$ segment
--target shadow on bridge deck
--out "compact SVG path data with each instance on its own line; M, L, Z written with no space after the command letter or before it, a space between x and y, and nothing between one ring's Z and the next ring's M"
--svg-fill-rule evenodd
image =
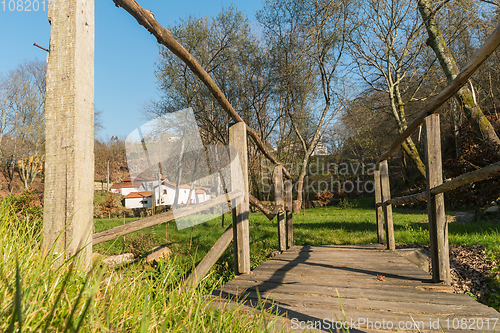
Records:
M500 323L496 323L499 317L498 311L477 302L465 294L453 294L451 287L430 283L430 275L396 252L385 250L384 246L377 244L370 245L322 246L310 246L294 247L257 267L252 273L239 276L212 293L211 297L221 305L231 301L238 301L250 308L260 307L272 310L285 318L279 322L286 325L288 331L302 331L306 328L314 327L317 332L330 332L343 331L341 327L349 327L349 332L396 331L441 331L441 327L445 332L462 331L500 331Z

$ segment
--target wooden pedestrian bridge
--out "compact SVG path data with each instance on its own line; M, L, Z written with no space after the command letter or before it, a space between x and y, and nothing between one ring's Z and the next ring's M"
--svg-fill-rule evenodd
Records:
M391 251L379 243L370 245L294 246L272 259L262 264L249 274L240 275L210 295L215 305L224 307L228 301L242 303L246 309L256 308L260 309L264 308L283 318L278 321L290 331L304 331L309 329L320 332L340 331L359 332L384 331L438 331L442 328L444 332L465 331L489 332L498 331L500 327L497 322L500 314L492 308L477 302L472 298L464 294L453 294L451 286L432 283L428 273L416 265L414 251Z
M443 183L441 164L441 147L439 115L434 113L464 85L478 68L500 44L500 25L451 83L426 106L418 116L378 160L374 176L375 192L375 212L377 226L378 244L335 246L295 246L293 239L293 216L292 183L290 174L266 149L256 132L245 124L207 74L178 43L147 22L153 18L142 9L127 7L125 1L115 1L132 13L139 23L146 27L166 46L183 59L214 94L221 105L236 122L229 128L229 144L239 156L243 178L236 188L226 189L226 194L194 206L178 209L176 217L185 217L211 208L225 201L231 202L233 221L187 280L187 285L195 285L205 276L232 242L234 247L234 266L236 278L206 297L214 298L213 303L216 307L240 301L247 308L271 309L283 317L281 322L291 331L302 331L309 328L321 331L345 331L356 332L379 331L460 331L487 332L500 330L499 313L464 294L452 294L448 242L448 228L445 216L444 193L463 185L500 176L500 162ZM424 136L427 178L427 191L399 198L390 198L388 158L422 125L424 129ZM395 248L392 206L426 200L428 208L430 254L432 270L431 274L417 266L416 261ZM249 203L258 208L270 219L277 219L280 254L250 271ZM275 207L272 212L248 192L247 136L251 137L264 156L274 163L274 185ZM142 229L173 220L174 216L170 211L125 224L93 235L93 245Z

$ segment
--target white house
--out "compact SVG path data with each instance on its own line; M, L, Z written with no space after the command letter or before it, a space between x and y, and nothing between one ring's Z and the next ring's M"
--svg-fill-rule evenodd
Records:
M210 197L209 189L204 187L194 187L194 188L189 199L189 194L191 190L190 186L186 184L181 184L179 191L179 204L188 204L188 197L191 204L203 202L209 200L211 196ZM159 186L155 187L155 198L158 205L173 205L174 203L176 188L176 184L172 182L163 181Z
M122 182L113 184L109 191L121 194L125 196L125 208L135 208L152 207L153 191L156 206L163 205L171 205L174 203L176 188L176 183L165 181L159 182L157 178L153 177L141 177L135 178L133 182L130 177L126 177ZM210 188L204 187L194 187L190 199L189 195L191 188L188 184L181 184L179 192L179 204L187 204L189 200L191 204L204 202L211 198L210 192Z
M145 191L147 192L131 192L126 195L124 199L125 201L125 207L130 209L133 208L140 208L151 207L152 205L152 194L153 193Z
M148 191L151 192L153 187L158 185L158 180L154 177L136 177L132 183L131 177L126 177L122 182L113 184L110 188L111 193L117 193L121 194L125 196L133 192L144 192Z

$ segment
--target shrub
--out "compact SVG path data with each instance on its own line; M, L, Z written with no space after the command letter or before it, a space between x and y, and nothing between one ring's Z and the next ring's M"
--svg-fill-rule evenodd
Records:
M42 231L43 223L43 215L42 198L38 195L30 191L26 191L19 195L12 194L3 199L4 209L10 210L16 217L17 224L21 227L31 229L34 235L35 235Z
M334 196L334 192L333 194L330 190L325 190L325 191L317 193L317 198L325 205L327 205L331 200Z

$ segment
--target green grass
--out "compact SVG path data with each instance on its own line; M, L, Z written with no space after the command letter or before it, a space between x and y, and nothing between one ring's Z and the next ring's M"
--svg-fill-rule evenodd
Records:
M293 220L294 226L294 245L364 244L377 242L377 233L373 198L356 199L357 206L346 210L336 206L322 207L302 210L300 214L294 214ZM208 251L225 229L221 225L221 216L211 221L187 229L177 230L174 222L168 223L168 240L165 239L165 225L156 226L142 232L143 239L148 232L157 244L170 244L171 249L185 262L198 263ZM449 244L466 245L481 245L485 247L490 255L500 257L500 243L499 226L495 221L485 220L476 223L470 223L465 225L455 222L449 223ZM270 221L261 213L251 213L249 218L250 230L251 262L252 269L264 261L270 253L278 249L277 225L276 220ZM429 238L427 220L427 214L423 211L395 208L393 214L396 243L405 244L411 243L429 244ZM232 249L231 245L216 265L214 274L219 278L224 275L224 281L232 277ZM128 249L131 242L138 234L133 234L124 238L98 245L95 250L102 252L119 253L121 249ZM123 223L123 219L107 220L95 220L96 232ZM231 215L226 215L226 227L231 221Z
M41 220L16 215L7 197L0 204L0 331L82 332L191 332L203 330L207 332L264 332L271 326L267 313L243 314L238 308L214 309L203 295L232 277L232 246L228 248L208 277L197 289L183 290L181 286L190 270L209 250L223 231L220 217L192 228L177 230L173 222L168 224L168 239L165 239L165 226L161 225L96 246L93 251L110 254L137 250L146 251L159 244L167 243L176 256L152 268L141 261L128 266L112 270L94 265L95 269L89 273L73 268L70 260L58 267L50 257L42 253L40 232ZM294 236L296 245L354 244L377 242L373 199L359 199L356 208L327 207L303 210L300 214L294 214ZM451 244L483 245L492 254L498 256L500 239L496 221L484 221L464 225L452 222L449 227L449 238ZM251 213L250 218L251 268L265 261L268 254L278 248L276 221L268 221L261 213ZM397 243L428 243L427 215L417 211L409 213L394 209L395 238ZM95 220L95 231L100 231L125 222L121 219ZM226 226L232 220L226 215Z
M203 282L201 287L193 289L182 289L185 278L185 265L175 258L161 263L155 268L139 263L112 270L94 263L94 269L88 272L78 269L79 264L72 265L73 258L57 266L51 252L47 255L42 252L40 228L41 220L28 220L15 214L8 197L0 202L0 332L13 332L268 332L274 324L266 312L243 313L239 306L216 309L209 300L202 295L212 287Z

